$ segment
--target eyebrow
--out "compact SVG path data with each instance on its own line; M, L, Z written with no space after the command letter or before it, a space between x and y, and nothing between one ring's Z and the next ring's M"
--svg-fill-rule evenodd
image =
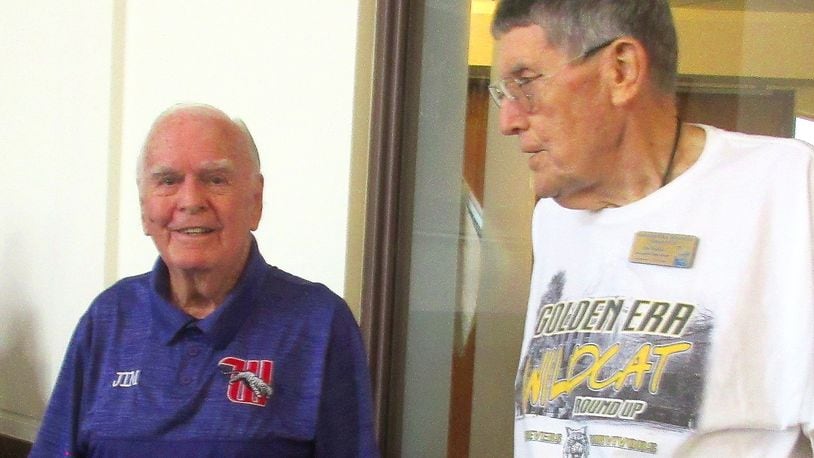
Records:
M235 166L231 160L227 159L222 159L220 160L207 162L203 164L200 168L203 172L207 173L218 172L231 172L235 170Z
M532 69L530 65L526 62L520 62L511 67L509 72L506 77L509 78L519 78L523 73L527 72L536 73L540 73Z
M221 159L221 160L205 162L199 168L199 172L206 173L231 172L235 170L235 167L232 161L228 159ZM156 165L150 170L149 175L152 177L159 177L179 174L178 170L168 165Z
M177 171L167 166L157 166L151 169L148 175L153 179L160 178L166 176L177 175Z
M510 70L509 74L514 75L518 74L524 71L529 69L529 65L524 62L520 62L513 65L510 69Z

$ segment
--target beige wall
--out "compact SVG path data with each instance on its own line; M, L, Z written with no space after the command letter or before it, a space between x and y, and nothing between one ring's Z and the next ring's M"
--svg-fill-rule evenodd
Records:
M110 115L112 23L113 9L111 2L60 2L36 0L24 2L1 1L0 28L0 145L4 167L0 171L0 290L0 433L30 439L35 432L72 329L81 312L103 285L108 195L107 186Z
M359 320L361 311L362 280L367 192L367 185L373 76L376 5L376 0L359 0L359 4L354 87L354 102L352 143L350 161L350 185L348 199L347 241L344 290L344 297Z
M758 77L814 80L814 61L811 57L811 51L814 47L814 13L777 13L763 12L713 11L685 8L673 8L680 46L679 72L689 74Z

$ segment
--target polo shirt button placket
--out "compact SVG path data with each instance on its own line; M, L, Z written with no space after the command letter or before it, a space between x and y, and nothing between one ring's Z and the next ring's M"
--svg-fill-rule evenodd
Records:
M202 354L202 350L200 345L192 344L187 347L185 353L188 358L194 358ZM178 382L182 385L187 385L191 384L193 380L192 376L186 374L182 374ZM186 365L185 372L191 370L190 365ZM198 366L194 363L191 363L191 366Z
M180 365L180 371L178 375L177 382L179 386L187 386L191 384L195 381L196 377L198 362L196 357L203 354L202 347L199 341L203 332L193 323L187 325L183 331L182 349Z

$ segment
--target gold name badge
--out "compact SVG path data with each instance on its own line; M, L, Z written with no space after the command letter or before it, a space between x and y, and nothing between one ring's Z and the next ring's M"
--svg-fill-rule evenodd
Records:
M699 241L698 237L690 235L650 232L636 232L629 258L629 262L691 269Z

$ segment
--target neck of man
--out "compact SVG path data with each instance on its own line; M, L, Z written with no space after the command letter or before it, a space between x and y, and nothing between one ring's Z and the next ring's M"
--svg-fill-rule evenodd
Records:
M171 301L184 312L197 319L203 319L216 310L223 302L238 282L246 263L248 256L241 263L227 272L213 269L201 270L170 270Z
M564 207L596 211L606 208L622 207L637 201L655 192L681 175L695 163L703 150L705 134L702 128L684 124L679 128L675 103L670 99L649 107L644 107L619 122L615 141L609 143L605 161L598 165L598 177L591 185L569 197L567 202L556 201Z

